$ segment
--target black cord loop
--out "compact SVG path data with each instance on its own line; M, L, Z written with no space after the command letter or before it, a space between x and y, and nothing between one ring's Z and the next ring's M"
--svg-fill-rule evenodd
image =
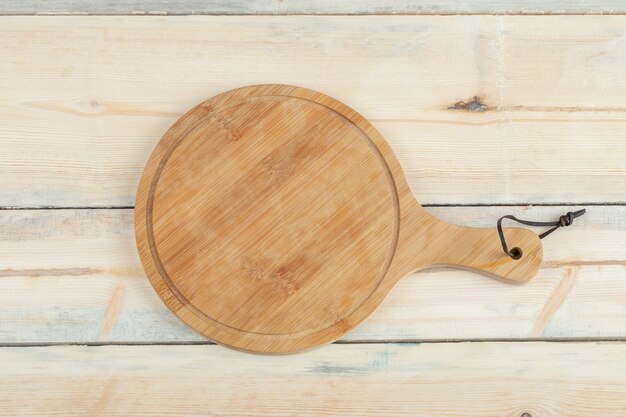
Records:
M517 259L521 258L522 252L520 248L516 247L513 248L509 251L507 246L502 227L502 220L506 218L528 226L553 226L552 228L538 235L540 239L542 239L550 234L560 227L570 226L575 219L585 214L586 209L582 209L574 212L568 212L567 214L560 216L559 221L547 222L540 222L524 220L519 219L511 215L505 215L498 219L497 224L497 228L499 236L504 252L512 258Z

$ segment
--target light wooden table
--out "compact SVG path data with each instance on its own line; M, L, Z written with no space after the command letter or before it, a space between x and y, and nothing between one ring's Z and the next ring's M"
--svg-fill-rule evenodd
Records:
M197 416L337 416L626 416L626 5L624 1L486 1L476 5L463 1L345 1L166 1L97 2L25 0L0 2L0 253L0 415ZM545 261L533 282L517 287L467 272L441 269L422 272L405 279L367 322L337 343L306 353L283 357L243 354L213 345L177 320L154 293L140 266L134 242L132 208L137 182L151 149L172 122L195 103L230 88L257 83L289 83L315 89L342 100L373 121L395 151L419 200L447 222L488 227L501 215L511 213L529 219L550 220L580 205L589 209L585 217L544 241Z

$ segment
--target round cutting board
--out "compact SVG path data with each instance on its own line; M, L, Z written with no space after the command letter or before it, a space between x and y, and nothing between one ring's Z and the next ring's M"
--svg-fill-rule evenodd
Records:
M524 251L521 259L515 261L503 253L495 229L471 229L445 223L425 211L413 197L396 158L382 136L365 118L335 99L304 88L281 85L259 85L229 91L205 101L185 114L167 131L151 155L140 182L136 204L136 234L141 260L152 285L168 307L186 323L220 344L255 352L294 352L337 339L371 314L402 276L430 265L454 265L514 281L523 281L533 276L541 264L541 245L536 235L524 229L506 229L507 240Z

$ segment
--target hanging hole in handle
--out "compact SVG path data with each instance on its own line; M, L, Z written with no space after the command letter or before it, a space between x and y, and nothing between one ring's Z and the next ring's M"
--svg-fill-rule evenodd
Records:
M519 247L515 247L511 249L510 252L512 259L517 260L521 258L523 253L521 249Z

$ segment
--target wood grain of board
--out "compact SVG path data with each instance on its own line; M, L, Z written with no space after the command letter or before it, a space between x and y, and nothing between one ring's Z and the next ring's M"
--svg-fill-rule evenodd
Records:
M0 342L4 344L53 343L160 343L207 341L176 318L162 303L153 290L143 272L135 248L132 210L12 210L0 212ZM623 277L626 272L626 208L617 206L594 206L572 226L554 233L544 241L544 265L538 276L526 285L512 286L473 273L438 268L415 274L402 280L379 309L361 326L343 338L350 341L385 340L405 340L567 338L625 338L626 332L623 318L626 313L626 282ZM526 218L549 221L572 207L440 207L427 209L447 222L476 227L491 227L499 216L510 213Z
M381 131L398 157L413 192L422 204L477 203L502 203L625 202L626 154L626 110L623 103L626 96L624 16L305 16L271 17L267 16L91 17L3 17L0 41L0 91L0 207L132 206L139 176L152 147L176 118L195 104L219 92L247 84L276 82L300 85L332 95L359 111Z
M495 416L518 417L526 414L535 417L621 417L626 407L626 346L624 342L586 343L477 343L333 345L307 353L285 357L246 355L217 346L73 346L0 348L0 415L65 416L170 416L218 415L223 416L423 416L474 417Z
M218 343L248 351L270 353L292 353L334 341L361 323L379 306L399 280L413 272L437 266L451 266L484 274L511 283L529 282L541 267L544 249L537 234L525 228L505 227L502 231L509 245L505 252L495 228L470 228L444 222L424 209L412 195L398 161L383 137L364 117L332 97L308 89L280 84L264 84L233 89L201 102L175 122L155 147L142 175L135 205L135 231L140 258L149 280L165 304L187 324Z
M188 14L243 15L270 14L275 15L310 14L340 14L355 15L400 14L422 15L435 14L556 14L564 13L573 14L587 14L600 13L604 14L623 13L626 9L624 2L620 0L603 1L593 0L556 0L542 1L538 0L524 1L517 0L499 1L492 0L477 2L462 0L433 1L423 0L418 1L406 0L395 1L381 0L345 0L340 2L328 0L257 0L253 1L239 0L212 0L208 1L190 0L134 0L130 1L110 0L105 1L83 0L23 0L19 2L8 0L1 0L0 5L0 14L18 15L43 14L97 14L114 15L135 14L184 15Z

